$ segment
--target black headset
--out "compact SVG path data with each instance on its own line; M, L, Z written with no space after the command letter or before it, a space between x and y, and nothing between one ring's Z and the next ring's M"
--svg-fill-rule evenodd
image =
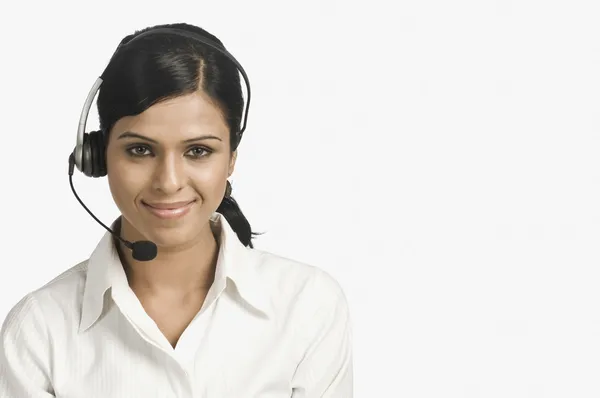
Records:
M77 169L87 176L96 178L105 176L107 173L106 160L106 132L100 130L87 133L85 131L87 118L93 101L104 79L105 70L95 82L87 97L80 117L77 136L76 145L71 155ZM216 43L193 32L174 28L155 28L147 31L134 37L134 38L127 42L118 46L113 57L122 49L139 39L148 35L165 34L176 35L192 39L198 42L208 46L225 56L234 63L241 74L245 82L247 93L247 97L245 104L243 123L237 134L237 142L239 143L246 128L249 107L251 94L249 80L246 73L240 63L226 50Z

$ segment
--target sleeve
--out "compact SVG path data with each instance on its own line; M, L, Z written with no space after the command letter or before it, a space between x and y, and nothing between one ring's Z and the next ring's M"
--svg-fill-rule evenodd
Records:
M348 305L346 299L341 290L337 290L336 298L325 304L320 308L310 322L312 331L310 334L308 348L297 368L292 381L292 398L353 398L353 365L352 328Z
M6 397L49 398L54 396L50 380L50 349L47 324L44 320L43 314L33 296L29 294L19 301L10 311L4 321L0 330L0 397Z

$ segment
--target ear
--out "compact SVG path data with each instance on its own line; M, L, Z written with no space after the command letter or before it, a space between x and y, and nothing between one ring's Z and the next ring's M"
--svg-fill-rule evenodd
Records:
M228 177L230 177L233 173L235 168L235 164L237 159L237 149L231 154L229 166Z

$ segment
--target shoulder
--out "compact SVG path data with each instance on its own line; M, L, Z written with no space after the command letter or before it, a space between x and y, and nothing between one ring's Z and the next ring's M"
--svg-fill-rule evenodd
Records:
M66 270L42 286L24 295L9 311L3 322L2 329L2 335L26 331L32 328L49 327L52 321L58 319L72 319L77 316L81 305L87 270L87 259Z
M329 273L320 267L290 258L267 251L254 249L259 258L256 267L258 274L263 278L292 290L303 290L319 296L326 296L333 299L344 295L343 289L337 280Z
M348 312L348 305L345 292L338 280L323 268L267 251L254 249L259 259L255 266L260 282L271 297L273 302L283 303L289 307L293 307L310 317L318 313L337 311Z
M69 332L72 328L71 320L76 322L78 318L77 293L82 287L87 263L82 262L62 273L40 288L25 295L10 309L2 324L0 331L0 387L0 396L3 392L11 396L33 396L34 392L51 391L51 384L55 362L53 358L54 354L69 344ZM44 396L51 396L45 393Z

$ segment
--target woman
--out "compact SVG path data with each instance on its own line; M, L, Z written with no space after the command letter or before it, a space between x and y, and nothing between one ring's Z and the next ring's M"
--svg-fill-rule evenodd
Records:
M0 338L0 398L189 397L352 397L352 357L350 320L346 299L336 280L320 269L253 248L251 227L232 197L228 178L233 172L246 114L237 66L216 37L187 23L150 27L125 38L107 65L97 97L101 131L85 137L98 152L76 149L70 159L72 168L79 155L78 169L95 178L106 174L112 195L121 215L110 225L119 239L107 232L89 258L17 302L4 321ZM157 253L135 254L128 242L151 241ZM163 28L178 29L180 33L159 31Z

